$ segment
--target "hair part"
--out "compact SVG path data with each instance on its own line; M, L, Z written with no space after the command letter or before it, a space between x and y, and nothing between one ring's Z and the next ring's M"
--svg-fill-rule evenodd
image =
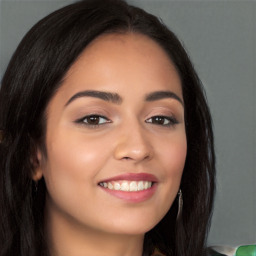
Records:
M34 169L31 159L35 157L36 147L40 147L47 158L47 153L45 145L46 119L45 111L49 102L60 86L66 73L82 52L94 39L103 34L110 33L139 33L147 36L159 44L165 51L175 66L181 79L185 111L185 116L187 143L187 157L181 183L181 187L184 200L183 213L180 219L176 223L177 205L176 200L161 222L145 235L144 249L143 256L150 256L156 247L167 256L194 256L203 255L212 211L215 186L215 161L213 135L211 117L202 85L182 45L174 34L154 16L121 0L85 0L67 6L52 13L37 23L26 35L19 45L10 62L2 81L2 86L0 90L0 129L4 129L5 137L0 146L0 210L1 214L0 225L0 256L21 255L19 256L49 255L43 231L44 224L45 184L42 178L38 183L37 192L32 177Z

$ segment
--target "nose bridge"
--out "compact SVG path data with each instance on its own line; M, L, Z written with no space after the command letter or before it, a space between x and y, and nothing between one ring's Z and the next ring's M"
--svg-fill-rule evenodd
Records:
M128 159L136 161L139 161L153 157L152 156L152 148L149 140L147 139L146 132L143 127L143 123L142 125L136 118L133 118L133 120L128 122L129 123L125 122L121 125L119 133L115 150L115 157L118 159Z

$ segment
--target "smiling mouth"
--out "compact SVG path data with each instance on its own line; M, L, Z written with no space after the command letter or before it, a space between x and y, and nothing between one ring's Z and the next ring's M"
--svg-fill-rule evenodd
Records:
M112 190L130 192L141 191L149 189L153 186L154 182L150 181L129 181L125 180L123 181L114 181L104 182L100 182L99 185L100 186L107 189Z

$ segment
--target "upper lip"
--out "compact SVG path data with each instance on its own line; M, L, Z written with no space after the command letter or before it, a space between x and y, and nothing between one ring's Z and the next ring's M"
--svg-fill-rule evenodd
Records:
M100 181L102 182L106 182L122 180L133 181L145 181L158 182L158 180L155 175L147 173L127 173L119 175Z

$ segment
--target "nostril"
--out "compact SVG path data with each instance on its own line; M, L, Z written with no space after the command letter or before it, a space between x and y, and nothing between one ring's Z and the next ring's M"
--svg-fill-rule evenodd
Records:
M151 145L149 145L143 141L144 144L137 142L134 139L132 142L131 138L129 141L127 138L127 140L119 142L115 147L114 150L114 157L119 160L128 161L132 160L137 161L147 160L151 159L151 158L153 151L151 147Z

